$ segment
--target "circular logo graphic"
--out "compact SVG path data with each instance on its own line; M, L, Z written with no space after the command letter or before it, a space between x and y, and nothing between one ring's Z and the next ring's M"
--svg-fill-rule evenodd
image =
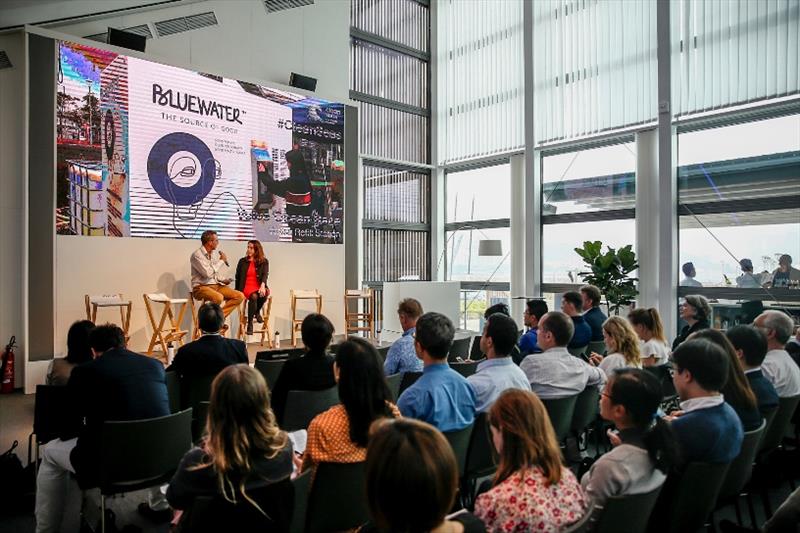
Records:
M206 197L213 187L216 176L216 162L209 148L202 140L195 136L184 132L176 132L165 135L153 145L148 156L147 169L149 179L153 188L159 196L166 201L179 206L187 206L199 203ZM170 161L177 152L187 152L193 155L200 164L198 169L190 165L176 164L174 159L170 169ZM188 177L199 170L201 176L193 185L184 187L172 181L176 177ZM179 162L190 158L179 158Z

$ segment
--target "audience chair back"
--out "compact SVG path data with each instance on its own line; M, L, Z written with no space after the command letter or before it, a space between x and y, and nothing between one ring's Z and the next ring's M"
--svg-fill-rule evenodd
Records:
M740 453L731 463L719 493L718 500L718 505L731 499L738 497L751 476L753 465L758 448L766 426L766 421L762 421L761 426L753 431L745 432Z
M590 354L593 352L603 355L607 354L607 349L604 341L590 341L586 349L586 353Z
M458 466L459 473L459 477L463 476L466 467L467 455L474 426L474 423L460 429L443 433L454 452Z
M608 497L603 508L595 508L592 519L596 523L593 529L594 533L646 533L648 522L657 501L663 485L651 491L645 493Z
M206 401L199 402L193 410L192 434L193 442L199 443L203 437L206 426L210 402Z
M729 463L715 464L694 462L687 464L682 472L674 471L670 473L656 505L657 512L653 513L649 522L649 531L657 532L682 533L689 531L695 531L703 527L715 504L729 467Z
M300 331L302 323L304 317L298 317L298 303L304 300L310 300L314 302L315 306L315 313L322 313L322 295L316 289L312 290L307 290L291 289L290 295L292 322L291 338L292 346L297 346L297 333Z
M287 397L286 406L284 412L282 429L289 432L307 428L313 418L333 406L339 403L338 388L334 386L328 389L317 391L306 391L290 390Z
M575 395L557 399L541 399L547 411L557 439L560 443L564 441L569 432L575 409L576 402L579 395Z
M385 361L388 355L389 350L391 347L391 345L387 345L389 346L378 347L377 350L381 358L381 363L382 365Z
M407 372L402 374L402 378L400 384L398 398L406 389L412 385L422 376L422 372Z
M497 470L496 454L494 450L486 412L477 414L473 426L467 451L464 472L462 477L461 490L462 497L465 507L471 508L474 502L478 479L491 475Z
M571 423L571 432L575 435L579 435L590 425L596 420L599 413L599 401L600 393L598 387L594 386L588 386L577 396Z
M173 371L165 372L165 378L170 410L171 413L175 413L179 411L181 406L181 397L180 378L177 372Z
M464 360L468 359L470 344L472 341L472 337L455 338L448 354L448 362L455 362L460 358Z
M294 487L294 502L292 518L291 522L290 533L305 533L306 529L306 519L308 504L308 499L312 475L312 469L307 469L291 481Z
M581 357L581 355L586 353L588 348L588 345L584 345L586 346L567 348L570 354L577 357Z
M662 391L662 398L669 398L673 397L677 394L672 379L671 366L668 364L664 365L660 365L644 367L644 370L648 371L658 379L661 385Z
M40 445L44 444L59 437L64 429L70 425L70 402L69 389L65 386L37 385L34 407L33 432L29 435L28 445L29 457L35 439L36 448L35 462L38 471ZM80 420L75 420L76 425Z
M229 530L233 524L237 531L257 531L261 533L281 533L289 530L294 504L294 486L289 478L258 488L249 489L246 494L256 502L263 512L259 510L237 492L235 505L219 495L212 497L202 496L195 499L192 505L181 520L180 533L214 533Z
M393 400L395 403L399 397L400 387L403 376L403 374L397 373L386 377L387 384L391 393Z
M800 395L792 397L779 398L779 405L773 419L765 433L759 449L759 454L765 454L774 450L780 446L787 428L791 422L792 417L800 401Z
M370 519L366 500L365 477L365 463L323 463L317 466L309 496L305 530L309 533L317 533L348 530L360 526Z
M481 337L480 335L473 337L470 352L470 359L475 360L479 360L484 358L485 356L482 351L480 347L480 343Z
M195 408L200 402L209 401L211 392L211 385L217 374L203 375L195 376L191 375L182 377L180 381L181 405L182 409L190 408Z
M461 375L466 378L476 373L477 367L480 361L470 361L468 362L456 362L450 363L450 367Z
M286 360L268 360L264 359L258 360L255 361L255 367L264 377L270 392L272 391Z

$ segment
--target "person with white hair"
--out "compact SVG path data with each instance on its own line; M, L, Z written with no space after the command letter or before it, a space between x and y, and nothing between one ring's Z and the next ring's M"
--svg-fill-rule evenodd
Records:
M768 351L762 365L762 371L764 375L774 386L778 394L782 398L800 395L800 368L785 350L785 345L794 331L794 324L792 318L784 312L773 310L767 310L758 316L754 322L754 326L761 330L767 338Z

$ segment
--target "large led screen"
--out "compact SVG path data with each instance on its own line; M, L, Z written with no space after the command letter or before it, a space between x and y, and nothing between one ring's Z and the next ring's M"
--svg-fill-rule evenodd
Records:
M196 238L206 229L215 229L221 239L322 243L342 243L344 155L344 105L176 67L59 40L57 86L57 204L56 229L58 234L127 237Z

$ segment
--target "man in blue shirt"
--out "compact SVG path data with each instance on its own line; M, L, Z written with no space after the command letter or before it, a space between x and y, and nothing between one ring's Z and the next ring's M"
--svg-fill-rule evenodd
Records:
M728 375L728 357L723 348L707 339L689 339L680 345L672 354L674 369L673 383L681 401L681 410L678 417L671 418L671 425L682 452L682 457L685 462L730 463L739 454L743 438L743 426L738 416L719 391L724 385Z
M464 377L450 368L447 362L447 356L453 341L455 329L451 321L440 313L430 312L421 316L417 322L415 337L415 351L424 364L423 375L411 386L400 395L397 405L402 415L427 422L443 432L456 431L468 426L474 422L476 398L474 390Z
M477 398L477 412L487 411L503 391L512 388L529 391L530 384L525 374L513 361L510 355L515 345L517 334L517 326L514 320L508 316L500 313L495 313L488 317L480 342L482 352L487 355L487 359L478 364L476 373L467 378L474 390Z
M423 370L423 363L417 356L414 346L414 337L417 321L423 312L420 302L415 299L408 298L401 301L398 306L398 311L399 320L404 332L400 339L394 342L388 352L384 365L384 371L387 376L400 373L411 372L419 372Z
M528 329L522 336L519 341L519 350L523 356L533 353L539 353L543 350L537 345L538 325L540 320L548 311L547 303L543 300L534 299L526 301L526 308L523 316L524 324Z
M592 334L591 341L602 341L604 340L602 327L607 318L600 308L601 298L601 293L599 289L592 285L583 285L580 289L582 300L583 317L590 327Z
M592 332L591 328L580 313L583 306L583 301L580 293L576 291L569 291L562 294L561 310L573 320L574 330L573 336L566 348L579 348L588 346L592 338Z

